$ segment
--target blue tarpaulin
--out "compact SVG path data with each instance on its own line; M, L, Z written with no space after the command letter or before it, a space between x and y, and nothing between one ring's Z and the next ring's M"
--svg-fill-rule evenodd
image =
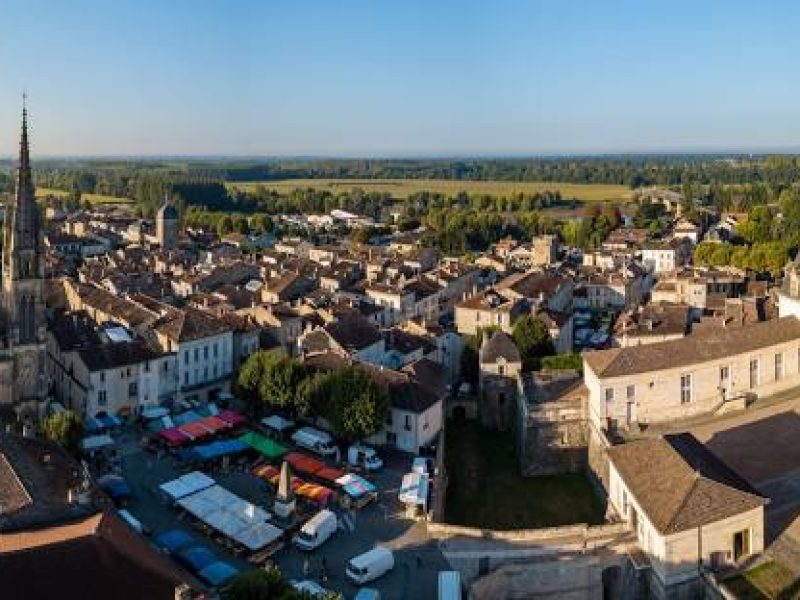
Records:
M222 440L186 449L182 454L182 458L189 460L208 460L222 456L240 453L250 448L245 443L235 440Z
M102 424L103 427L110 428L116 427L122 424L120 419L112 415L107 414L97 417L97 421Z
M84 422L84 425L87 432L91 433L95 433L100 431L104 428L103 424L92 416L87 416Z
M108 480L102 484L103 489L107 492L112 499L116 500L130 497L131 493L131 489L125 480L120 478L121 479L113 479Z
M155 541L157 545L171 553L174 553L180 550L196 543L195 538L184 530L178 529L172 529L163 532L155 536Z
M199 571L198 576L207 583L213 586L218 586L223 585L239 574L239 570L222 561L218 561L211 564Z
M191 422L199 420L203 418L202 416L193 410L188 410L184 412L173 417L173 420L176 426L181 426Z
M209 550L202 546L189 547L178 552L176 558L188 567L195 573L218 561L215 555Z

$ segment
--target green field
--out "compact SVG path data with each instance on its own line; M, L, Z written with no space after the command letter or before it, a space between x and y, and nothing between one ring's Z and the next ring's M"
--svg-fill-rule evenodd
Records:
M598 524L603 523L604 509L587 477L582 474L570 474L534 477L523 477L519 474L512 433L488 431L481 428L474 422L459 422L451 419L447 424L445 457L448 482L446 495L445 520L451 524L502 530L537 528L583 523Z
M246 190L261 186L283 192L287 192L297 188L313 188L330 191L336 193L357 189L384 193L388 193L397 198L404 198L413 193L423 191L438 192L450 195L463 191L473 194L487 194L497 196L511 196L519 193L528 194L546 191L559 191L564 198L574 198L587 202L609 201L626 202L632 198L631 190L623 185L597 184L581 184L540 182L486 181L446 180L442 179L291 179L285 180L242 182L233 182L226 184L231 188Z
M88 193L85 193L81 195L83 200L87 200L92 204L129 204L133 202L133 200L126 198L105 195ZM47 188L36 188L36 197L54 196L57 197L66 197L70 193L62 190Z

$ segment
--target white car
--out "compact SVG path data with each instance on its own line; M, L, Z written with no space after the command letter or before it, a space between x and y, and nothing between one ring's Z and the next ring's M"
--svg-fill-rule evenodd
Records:
M305 592L309 594L313 597L320 597L329 592L328 590L312 580L291 580L290 584L297 592Z

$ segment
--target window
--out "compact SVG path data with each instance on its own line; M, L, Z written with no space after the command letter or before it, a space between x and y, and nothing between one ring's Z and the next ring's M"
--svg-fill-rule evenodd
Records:
M132 381L129 385L129 396L132 397L137 395L137 383Z
M213 366L213 375L215 379L218 377L218 366L219 365L215 364Z
M150 372L150 363L149 361L145 361L145 365L144 368L145 372Z
M207 381L208 379L208 375L209 371L208 370L208 366L205 366L204 369L204 381Z
M195 347L197 348L194 348L194 360L195 362L199 361L199 348Z
M218 343L216 342L214 342L213 349L213 356L216 358L218 355Z
M756 387L759 383L759 363L758 359L751 359L749 365L749 380L750 388Z
M184 350L184 364L188 365L189 363L189 353L187 349L185 352Z
M774 377L776 381L780 380L783 375L783 357L782 353L777 353L774 357Z
M681 403L684 404L691 402L692 398L692 378L691 374L686 374L681 376Z
M404 427L406 431L411 431L412 427L411 426L411 416L407 414L406 416L405 414L405 422Z
M204 346L203 351L204 359L207 360L209 356L209 350L208 346Z
M606 403L613 403L614 399L614 392L613 388L609 388L605 389L605 399Z
M97 398L97 402L99 406L106 406L107 402L107 392L104 390L100 390L102 391L98 391Z
M719 374L719 382L720 386L724 386L728 383L730 375L730 370L729 366L720 367Z
M635 399L635 386L633 385L628 385L626 389L626 397L628 402L633 402Z
M498 365L498 374L500 375L504 375L505 373L505 366L503 365Z
M101 382L105 382L105 373L103 372L101 372L99 377Z
M184 385L188 385L189 383L189 374L187 370L185 373L184 371Z

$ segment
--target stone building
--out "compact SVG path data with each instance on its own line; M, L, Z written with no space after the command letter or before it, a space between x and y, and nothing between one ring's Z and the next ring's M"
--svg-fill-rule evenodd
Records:
M521 392L518 397L517 444L521 473L526 476L543 475L583 471L587 463L588 434L586 413L587 391L579 372L572 370L524 373L521 378Z
M507 430L512 426L515 415L520 376L522 369L521 355L512 338L503 331L495 331L489 336L484 337L479 353L479 372L480 406L479 410L481 422L485 427L501 430Z
M584 355L584 378L589 394L589 418L597 428L613 432L653 424L674 421L705 414L716 414L732 408L743 408L751 399L771 395L800 385L800 321L795 316L731 328L722 327L714 332L646 345L589 352Z
M684 433L613 446L609 449L610 473L609 502L620 518L629 525L649 563L650 597L676 597L676 589L697 586L702 589L701 570L708 569L713 571L740 564L761 553L764 548L764 507L768 500L690 434Z
M157 210L156 219L156 235L157 241L162 250L168 250L177 247L178 243L179 217L177 209L172 203L168 201Z
M23 108L22 127L14 202L6 208L2 262L2 321L0 328L0 405L31 406L44 398L47 385L44 366L46 326L44 311L43 287L45 276L45 265L40 212L36 202L30 161L27 126L27 112Z

